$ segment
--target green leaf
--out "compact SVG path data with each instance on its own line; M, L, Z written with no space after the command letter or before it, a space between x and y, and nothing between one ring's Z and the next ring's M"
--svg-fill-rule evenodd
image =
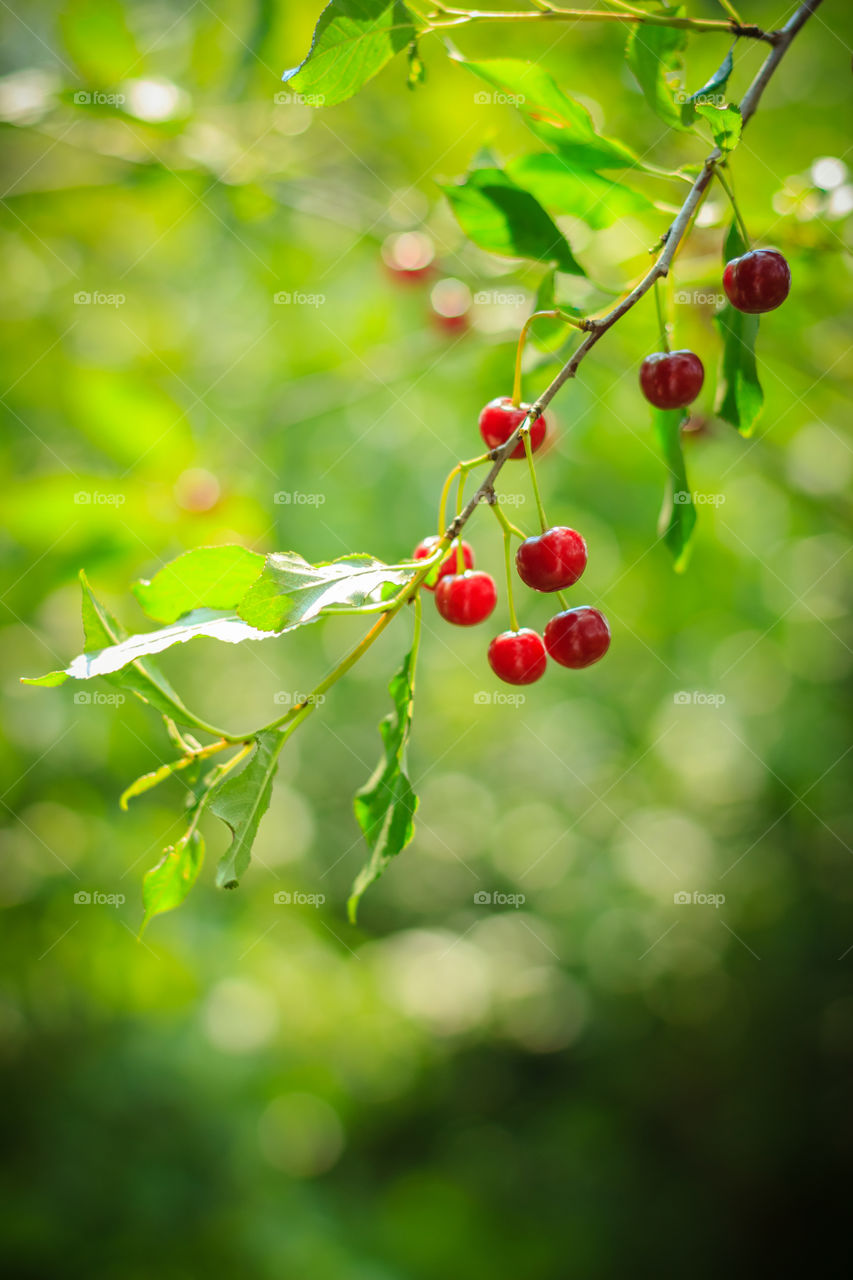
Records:
M522 156L509 162L504 169L512 181L532 195L553 214L574 216L581 219L594 229L604 228L626 216L653 208L652 202L643 194L615 181L590 171L579 173L566 161L562 154L539 153Z
M277 633L260 631L248 625L233 612L200 609L185 615L180 622L168 627L127 637L102 649L87 651L75 658L65 672L42 677L41 681L49 680L52 685L60 682L55 678L59 674L79 680L102 676L124 687L130 688L176 721L213 732L218 732L195 717L172 698L168 698L162 691L171 689L161 676L159 686L151 686L153 665L139 659L203 635L229 643L270 638Z
M687 34L683 29L664 26L636 25L629 35L626 51L627 64L637 80L648 103L660 118L671 127L681 129L685 127L674 94L683 66L682 54L687 44ZM683 7L666 7L656 12L672 16L683 16Z
M408 71L407 76L407 87L413 91L426 82L426 67L420 54L417 40L413 40L407 50Z
M413 714L414 677L417 649L417 638L401 667L388 685L394 708L379 725L384 751L374 773L354 798L354 812L372 854L355 880L348 903L348 914L351 922L355 924L360 900L367 888L381 876L387 864L409 844L414 834L414 815L419 803L405 770L407 748Z
M710 126L715 145L725 154L732 152L740 141L743 123L740 109L736 106L729 104L718 106L708 103L698 103L696 107L697 114L707 121Z
M238 774L230 774L212 790L209 805L210 810L230 827L233 837L231 845L220 860L217 872L217 884L224 888L235 888L250 862L251 850L261 819L269 806L273 780L277 766L279 752L287 735L287 730L265 730L258 734L254 748L246 766Z
M117 687L128 690L170 719L180 724L219 735L220 731L190 712L154 663L139 660L146 655L168 647L168 643L152 644L146 648L143 641L162 636L163 632L154 632L144 636L129 637L115 618L93 594L85 575L81 571L84 650L65 671L55 671L38 678L24 678L22 683L50 687L62 684L69 678L86 679L100 675Z
M577 101L564 94L550 75L538 65L523 60L501 59L471 63L455 53L454 58L481 79L497 88L523 115L534 132L551 146L558 149L567 166L584 171L643 166L636 153L619 141L598 134L588 110Z
M717 382L715 410L720 417L731 424L744 436L751 435L764 404L764 395L759 378L755 353L755 344L759 327L759 316L742 313L727 303L714 319L724 342ZM741 255L748 250L734 222L726 238L723 257L724 262Z
M659 531L672 555L675 569L680 572L686 567L690 541L696 521L695 509L686 473L682 447L681 430L687 416L683 409L669 410L652 409L653 419L656 433L668 471L662 508L659 519Z
M414 569L396 565L389 565L367 554L352 554L334 561L311 565L294 551L268 555L263 573L239 605L239 615L244 621L265 631L279 633L313 621L328 609L355 607L379 602L384 598L382 589L388 584L403 586L414 576Z
M545 263L552 263L566 273L585 276L585 272L575 258L567 241L548 214L529 192L517 186L500 168L479 168L470 172L460 184L446 185L442 187L462 228L471 240L481 248L498 255L531 259Z
M159 570L150 581L142 580L134 585L133 592L145 612L157 621L172 623L187 612L203 607L220 610L233 610L263 570L264 556L236 544L198 548L182 554Z
M725 105L724 95L729 78L733 70L733 52L730 50L720 67L702 87L683 101L681 108L682 125L689 127L696 121L696 104L701 102L717 106Z
M182 903L195 883L203 862L205 849L204 840L192 824L188 830L174 846L167 847L160 862L143 876L143 904L145 912L139 936L154 916L174 909Z
M303 97L312 97L327 105L339 103L352 96L413 40L415 32L410 13L400 0L332 0L322 12L315 28L309 54L298 66L284 72L282 79Z

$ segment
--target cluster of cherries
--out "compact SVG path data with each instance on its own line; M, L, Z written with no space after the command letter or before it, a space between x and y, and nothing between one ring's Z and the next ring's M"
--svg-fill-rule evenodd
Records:
M605 617L592 606L580 606L561 611L549 621L542 636L530 628L503 631L491 641L487 657L492 670L502 681L514 685L527 685L539 680L545 672L548 656L567 668L582 669L602 659L610 644L610 631ZM492 614L497 602L497 587L491 575L474 567L474 553L468 542L458 541L441 562L434 587L424 584L435 593L436 609L445 620L461 627L479 624ZM579 532L564 526L553 526L539 535L525 538L516 552L516 569L523 583L534 590L548 594L576 584L587 564L587 545ZM525 404L513 405L510 397L499 397L483 408L479 421L480 434L491 450L501 447L517 429L531 407ZM539 415L528 429L533 452L543 444L547 430L546 419ZM414 550L413 559L426 559L434 552L438 537L425 538ZM520 441L509 456L516 460L525 457L524 442Z
M723 285L727 298L734 308L748 314L760 314L774 310L784 302L790 290L791 274L786 258L776 250L761 249L751 251L727 263L723 275ZM640 385L646 399L659 409L673 409L686 407L696 399L703 385L704 369L700 358L691 350L659 352L649 356L643 361L640 371Z

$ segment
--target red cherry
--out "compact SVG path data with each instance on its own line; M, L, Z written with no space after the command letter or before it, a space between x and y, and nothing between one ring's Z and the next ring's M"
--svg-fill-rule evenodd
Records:
M479 429L483 439L490 449L496 449L506 442L523 420L531 406L526 404L513 407L511 397L505 396L491 400L482 410L479 419ZM532 452L536 451L544 441L547 425L545 417L541 415L532 422L530 429L530 441ZM525 458L524 442L520 440L508 457L515 459Z
M418 282L430 277L433 273L434 246L431 237L421 231L409 231L388 236L382 246L382 256L386 267L393 277L401 281Z
M759 249L751 251L726 263L723 278L724 289L731 304L740 311L751 314L765 313L775 309L785 301L790 290L791 276L789 265L782 254L774 250Z
M558 526L550 528L542 534L525 539L518 548L516 555L516 566L520 577L527 586L542 592L552 592L572 585L580 578L587 564L587 546L582 536L573 529Z
M435 592L436 605L440 614L446 621L463 626L475 625L485 620L491 613L496 605L497 597L495 582L488 573L474 570L458 575L447 575L438 582Z
M610 632L606 619L597 609L587 606L581 606L560 613L550 620L545 629L544 640L548 654L557 662L572 669L584 668L600 660L610 647Z
M504 631L491 641L488 651L488 661L494 673L504 682L514 685L526 685L539 680L545 672L547 661L545 646L541 637L533 629L524 628L517 631Z
M678 350L671 352L660 352L649 356L643 361L640 371L640 382L643 393L648 401L660 409L671 409L685 407L694 401L703 386L704 370L700 358L689 350Z
M445 558L441 561L437 581L449 574L456 574L458 561L456 543L453 543ZM432 553L440 540L437 536L433 535L422 540L414 550L412 560L420 560L428 558ZM474 567L474 554L470 545L463 540L462 543L463 561L466 570ZM423 585L429 590L435 590L435 584L431 585L425 582Z

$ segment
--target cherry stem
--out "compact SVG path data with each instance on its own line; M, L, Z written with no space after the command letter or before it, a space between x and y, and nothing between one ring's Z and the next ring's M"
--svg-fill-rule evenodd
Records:
M751 240L737 201L732 182L724 174L720 165L716 167L716 177L728 197L743 241L748 250L751 245Z
M503 531L505 567L506 573L508 608L511 628L515 633L519 630L518 621L514 604L512 562L511 541L514 529L500 508L498 504L493 502L492 509Z
M664 352L670 352L670 329L665 316L661 295L660 280L655 280L654 289L654 293L661 343Z
M530 443L530 424L525 424L521 429L521 436L523 443L536 505L541 526L543 533L547 530L548 524L539 488L533 457L532 447Z
M518 408L521 403L522 363L524 349L528 332L532 322L538 318L545 317L566 320L558 310L544 310L532 313L524 322L520 331L517 345L513 389L511 400L512 407Z
M486 453L473 459L459 462L451 471L445 480L440 499L438 529L439 536L443 535L446 525L446 510L449 494L454 478L458 476L466 476L469 471L479 465L483 465L491 460L490 454Z

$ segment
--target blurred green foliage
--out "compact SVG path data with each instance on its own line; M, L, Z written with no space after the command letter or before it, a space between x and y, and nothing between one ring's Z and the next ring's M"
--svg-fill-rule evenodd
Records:
M323 112L276 97L281 71L303 57L320 4L35 2L3 10L3 441L4 657L0 1027L8 1147L2 1182L2 1245L13 1276L185 1280L207 1274L328 1280L552 1280L658 1274L717 1277L734 1257L749 1275L796 1248L800 1212L837 1205L852 1138L841 1083L853 1052L850 761L844 695L850 680L850 426L842 391L850 373L850 183L840 159L849 149L851 10L827 4L796 43L731 164L753 234L787 252L796 282L788 305L763 321L757 349L767 404L751 442L712 418L710 386L685 443L699 519L689 572L677 577L654 530L664 473L635 370L658 341L651 298L606 337L556 403L558 438L539 471L548 511L585 532L591 553L584 597L606 609L615 635L608 661L584 673L553 671L518 704L496 701L481 632L448 634L427 604L410 767L421 801L415 842L366 898L358 931L345 924L346 891L364 856L349 799L374 766L388 679L408 644L399 622L288 745L251 871L237 894L215 891L210 870L228 835L210 823L210 861L182 909L155 921L139 944L140 878L177 834L182 786L172 781L118 813L117 794L171 752L156 718L138 703L21 688L17 677L64 665L79 648L79 567L131 629L144 625L127 584L194 544L231 541L323 559L359 549L393 561L433 529L439 482L458 457L472 456L481 403L509 390L514 339L538 278L467 246L435 186L464 172L483 143L505 160L531 148L514 109L476 100L479 83L425 40L426 85L408 94L398 60L354 100ZM336 619L277 642L228 648L197 640L163 664L194 706L237 728L270 719L284 698L309 689L361 630ZM563 87L587 101L599 127L664 167L702 159L695 140L663 131L624 68L624 34L590 25L512 34L512 56L541 58ZM674 300L677 339L714 365L720 344L712 319L727 208L717 192L678 264ZM417 227L435 238L440 270L482 296L468 332L443 331L429 317L429 284L400 284L381 263L386 236ZM618 290L644 268L667 214L640 210L597 232L572 222L570 244L599 284ZM458 33L466 57L505 55L511 41L499 26ZM706 36L688 47L689 87L703 85L726 50ZM470 528L480 564L499 573L501 543L484 510ZM523 473L506 468L504 488L529 526L534 511ZM736 99L763 53L740 43L730 91ZM744 17L773 26L779 6L757 0ZM656 202L679 199L660 179L636 182ZM726 895L723 905L673 903L677 892ZM544 624L548 601L524 600L524 620ZM524 895L524 904L475 903L475 893ZM74 901L78 893L125 896L122 904ZM546 364L528 374L531 393L550 377Z

